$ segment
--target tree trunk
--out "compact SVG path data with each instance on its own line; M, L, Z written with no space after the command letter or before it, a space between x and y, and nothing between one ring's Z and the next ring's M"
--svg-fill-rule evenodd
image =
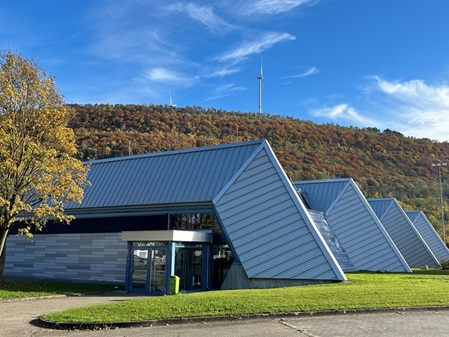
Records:
M8 235L9 229L5 229L6 228L0 228L0 283L4 282L3 281L3 276L5 267L6 255L6 240Z

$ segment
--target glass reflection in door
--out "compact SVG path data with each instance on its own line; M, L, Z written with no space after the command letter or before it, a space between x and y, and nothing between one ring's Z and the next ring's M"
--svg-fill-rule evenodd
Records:
M136 291L145 291L147 286L148 270L148 249L133 249L132 276L132 289Z
M175 270L175 275L180 276L180 289L187 291L197 290L201 290L203 286L202 282L203 282L202 268L203 264L203 256L201 246L197 247L180 247L176 247Z
M139 247L133 249L133 256L131 278L131 290L137 292L147 292L151 294L164 294L166 291L166 248Z
M149 289L150 293L160 294L158 293L164 294L166 291L166 248L154 248L150 249L151 257L151 262L149 276L150 274L150 282Z

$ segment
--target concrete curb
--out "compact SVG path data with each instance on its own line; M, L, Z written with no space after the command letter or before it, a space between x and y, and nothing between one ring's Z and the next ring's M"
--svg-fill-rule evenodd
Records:
M0 303L21 302L30 301L46 299L51 299L68 297L70 295L66 295L65 294L61 295L49 295L33 297L16 298L4 299L0 300Z
M280 319L292 317L324 316L347 315L353 315L375 313L382 313L395 312L400 313L418 311L449 311L449 306L430 306L428 307L409 307L387 308L370 309L348 310L342 310L315 312L300 312L269 314L263 314L232 316L206 317L179 318L175 319L159 320L150 320L119 322L105 322L101 323L95 322L84 322L80 323L62 322L57 322L45 320L41 315L34 323L42 327L46 328L68 330L96 330L103 329L124 328L162 326L177 324L229 321L267 318L274 319Z

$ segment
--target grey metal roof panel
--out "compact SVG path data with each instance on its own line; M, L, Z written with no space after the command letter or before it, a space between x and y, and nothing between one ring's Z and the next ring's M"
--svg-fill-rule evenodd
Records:
M380 218L384 227L407 262L410 267L415 268L419 268L424 266L435 267L440 267L440 264L426 243L399 204L395 198L385 198L383 199L367 199L370 205L379 212Z
M241 170L236 174L234 178L213 201L223 228L228 237L246 273L249 278L270 278L342 280L346 279L343 272L305 209L287 176L280 166L268 143L264 143Z
M368 202L370 206L375 213L378 218L382 221L382 217L383 217L390 207L392 207L392 199L390 198L380 198L378 199L368 199Z
M81 204L70 203L65 209L75 209L151 205L177 203L211 202L213 199L259 146L264 141L253 141L251 142L213 146L186 150L182 150L101 160L89 162L90 168L88 179L93 185L85 188L85 195Z
M355 182L349 178L342 179L332 179L294 182L295 186L308 191L308 195L311 200L311 207L315 209L315 205L325 205L319 200L326 199L326 214L328 222L357 270L400 272L411 272L410 268L394 243L371 208ZM330 193L325 196L321 193Z
M432 225L426 216L422 211L418 211L406 211L405 212L412 222L437 259L441 262L449 259L449 250Z
M422 211L412 210L414 211L405 211L405 212L409 218L412 222L413 224L414 222L419 216Z
M300 189L302 193L306 194L308 202L309 202L311 207L315 210L326 212L347 184L350 178L341 178L339 179L328 179L318 180L298 181L294 182L295 187Z

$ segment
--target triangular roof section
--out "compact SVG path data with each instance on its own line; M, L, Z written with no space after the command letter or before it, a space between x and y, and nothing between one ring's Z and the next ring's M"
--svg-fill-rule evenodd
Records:
M248 277L256 279L283 279L337 281L346 280L344 273L314 224L266 140L258 140L247 142L213 146L93 161L89 163L90 169L88 176L91 186L85 188L84 199L80 205L70 204L66 209L74 214L91 214L99 210L106 212L123 211L130 212L154 207L156 209L171 209L183 206L195 207L200 206L214 207L224 232L230 240L230 244Z
M432 225L424 213L420 210L414 210L410 211L405 211L405 212L412 222L433 253L440 263L445 260L449 260L449 250Z
M214 199L214 203L223 228L231 242L246 273L249 278L264 279L303 279L326 280L343 280L347 278L313 222L285 172L282 168L268 143L264 140L259 147L229 182L227 186Z
M400 272L411 272L410 267L377 217L353 179L349 178L300 181L294 183L295 187L305 194L306 198L312 209L324 212L331 227L357 270Z
M426 266L434 268L441 267L440 263L404 211L395 198L384 198L382 199L367 199L370 205L378 217L410 267L415 268L420 268Z
M88 179L91 183L91 187L86 187L84 197L81 204L70 203L66 209L82 209L176 204L193 203L211 203L214 198L263 142L260 140L248 142L155 153L97 160L86 163L90 166Z

